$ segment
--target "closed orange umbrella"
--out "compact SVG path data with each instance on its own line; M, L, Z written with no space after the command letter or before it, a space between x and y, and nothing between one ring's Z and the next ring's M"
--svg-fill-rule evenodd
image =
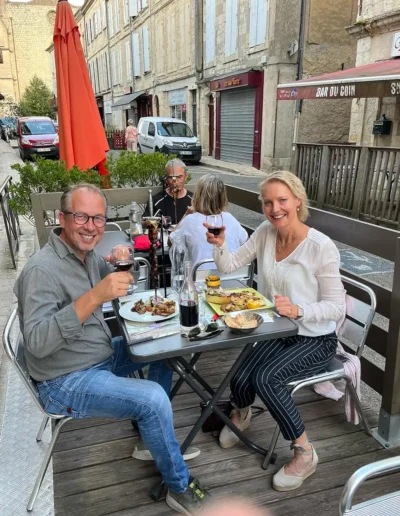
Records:
M68 169L75 165L82 170L92 168L101 163L104 165L106 154L109 149L89 76L80 38L79 30L70 5L66 0L59 0L57 7L53 39L54 43L57 85L57 97L59 125L60 153L60 159L65 161Z

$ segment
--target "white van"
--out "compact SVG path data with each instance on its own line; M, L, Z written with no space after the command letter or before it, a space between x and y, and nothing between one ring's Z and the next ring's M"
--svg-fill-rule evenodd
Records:
M163 117L144 117L139 120L138 129L138 153L145 153L162 152L166 154L172 154L179 155L183 160L187 160L196 163L200 163L202 149L199 141L193 133L187 123L179 119Z

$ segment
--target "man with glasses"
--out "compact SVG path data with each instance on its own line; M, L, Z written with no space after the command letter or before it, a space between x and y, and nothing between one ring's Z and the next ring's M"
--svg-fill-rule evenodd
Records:
M172 224L177 225L186 214L191 213L191 206L193 194L185 188L188 174L186 165L179 159L172 159L166 164L165 171L165 190L157 194L152 197L153 205L153 214L160 210L163 216L171 216ZM144 216L150 216L148 204L143 215Z
M102 304L125 295L133 278L129 272L117 272L93 249L104 234L107 204L103 193L92 184L71 185L63 194L59 216L60 226L51 232L48 243L27 262L15 285L14 291L18 299L18 311L20 326L25 342L25 356L30 374L37 383L40 399L47 411L77 418L97 417L112 418L130 418L136 420L148 454L153 457L169 489L167 500L168 505L179 512L189 514L200 508L208 496L197 481L190 476L174 433L172 409L168 396L173 374L162 361L150 363L148 380L126 377L145 366L131 361L121 337L113 338L102 314Z

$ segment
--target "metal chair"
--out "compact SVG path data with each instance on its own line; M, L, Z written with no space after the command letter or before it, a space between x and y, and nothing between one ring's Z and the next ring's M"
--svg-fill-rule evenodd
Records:
M105 227L105 231L122 231L122 230L121 226L117 223L115 222L107 221Z
M230 279L247 280L247 286L252 288L254 276L254 268L255 264L254 261L245 266L239 269L233 273L227 274L218 273L221 279ZM213 260L211 259L208 259L197 262L193 267L192 276L194 281L196 281L197 273L200 272L205 276L214 271L217 270ZM200 267L205 264L214 264L214 266L210 269L200 269Z
M339 516L366 516L389 515L393 516L400 515L400 491L393 492L352 506L352 500L358 488L369 478L378 476L383 474L392 473L400 470L400 456L385 459L369 464L358 469L350 478L347 482L342 492L339 504Z
M51 441L46 451L33 489L27 505L27 511L32 511L35 502L46 472L56 443L63 425L73 418L61 415L51 414L44 409L39 400L36 383L29 374L24 355L24 342L21 334L18 329L18 339L14 346L11 341L10 332L17 318L17 310L14 308L6 324L3 334L3 343L6 354L15 367L21 379L35 403L37 407L43 414L44 418L39 430L36 440L40 442L48 421L51 419L53 423L53 428Z
M365 292L369 297L369 303L367 304L357 299L346 294L346 319L340 330L338 337L340 342L348 343L356 347L356 356L360 358L364 348L366 340L376 309L376 297L374 291L369 287L353 279L341 275L341 279L344 284L348 284ZM334 357L325 371L307 378L290 382L286 384L292 395L302 388L310 386L327 381L338 380L344 379L354 402L363 424L366 434L371 435L369 424L365 417L361 404L351 380L346 374L342 362L338 359ZM280 434L280 429L278 424L276 426L268 448L268 452L262 465L263 469L267 469Z

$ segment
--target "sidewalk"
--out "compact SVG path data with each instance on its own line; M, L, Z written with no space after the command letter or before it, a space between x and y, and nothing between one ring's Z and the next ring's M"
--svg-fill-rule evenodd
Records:
M209 156L202 156L200 164L209 167L226 171L235 173L240 175L249 176L256 176L265 177L266 173L260 170L250 166L246 165L227 162L215 159Z
M35 437L41 422L41 416L14 369L4 357L3 346L1 342L0 349L0 511L2 516L26 516L26 504L42 460L44 451L50 440L50 431L46 430L42 444L36 443ZM7 320L16 303L13 293L13 287L16 279L28 259L35 250L36 229L21 217L20 224L22 232L19 251L17 255L17 270L13 270L3 220L0 216L0 270L1 274L0 321L0 329L2 333ZM10 168L13 163L22 163L16 152L4 141L0 140L0 185L10 175L17 180L19 174ZM32 514L40 516L51 516L54 512L53 507L52 468L46 476L38 501Z

